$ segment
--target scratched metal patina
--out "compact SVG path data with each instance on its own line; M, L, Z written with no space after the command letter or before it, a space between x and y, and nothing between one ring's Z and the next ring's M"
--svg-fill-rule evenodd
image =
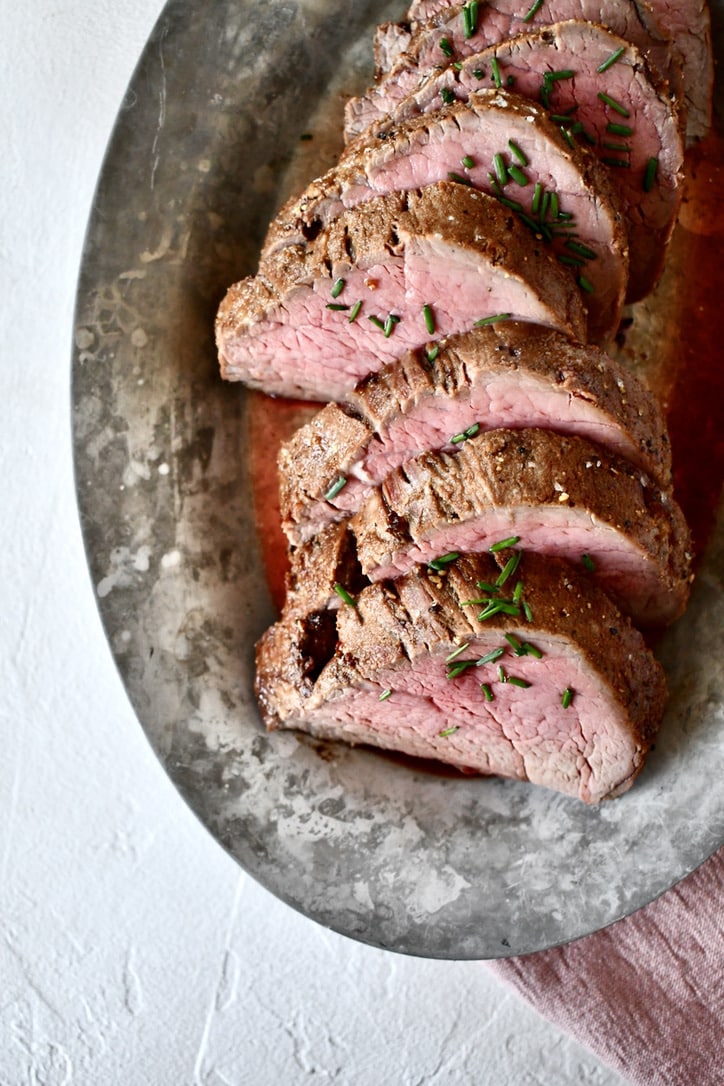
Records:
M254 640L275 617L253 502L267 502L258 471L252 478L252 442L272 473L276 433L268 433L269 406L218 379L212 336L214 311L228 283L252 272L266 225L284 195L334 160L339 149L343 99L370 79L372 26L403 9L370 0L334 5L322 0L275 2L169 3L147 46L119 114L93 208L79 287L73 366L73 418L79 503L91 575L109 642L141 724L178 789L218 841L269 890L320 923L368 943L418 955L448 958L489 958L532 951L592 932L645 904L705 859L724 840L724 632L722 624L723 524L710 442L717 381L684 360L692 324L716 329L716 276L697 296L684 289L712 237L722 246L722 217L707 212L706 182L717 187L720 143L699 154L699 183L689 193L670 268L656 297L637 310L622 349L624 358L661 390L671 407L682 502L697 526L700 557L691 608L657 648L668 674L672 697L656 751L630 794L597 809L525 784L431 772L375 753L262 731L252 692Z

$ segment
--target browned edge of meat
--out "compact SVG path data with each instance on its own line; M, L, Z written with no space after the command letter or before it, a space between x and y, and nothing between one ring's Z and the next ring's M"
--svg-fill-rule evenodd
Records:
M362 377L430 339L422 309L430 299L436 299L436 337L460 332L501 313L551 326L578 336L584 334L585 318L581 297L566 269L556 263L545 246L537 244L511 211L484 193L448 180L418 190L389 193L343 213L309 242L280 249L263 259L257 276L230 287L218 311L216 332L222 375L270 393L316 400L344 399ZM384 328L388 315L394 315L394 327ZM333 294L335 282L342 290Z
M420 114L435 114L447 97L463 100L477 93L482 83L514 81L515 92L533 101L543 100L570 140L575 139L589 147L607 169L626 216L630 256L629 281L626 300L632 303L646 296L657 283L663 269L667 246L676 222L683 191L683 138L678 102L636 48L603 27L573 20L503 42L464 59L459 65L432 72L410 96L396 106L387 123L394 126ZM525 203L525 188L532 185L527 169L502 144L498 151L512 172L503 188L507 199ZM600 73L598 69L616 54L616 62ZM379 135L387 129L377 124L371 131ZM593 265L582 259L587 274Z
M328 405L281 446L278 460L282 525L291 543L297 545L326 523L350 516L391 470L425 450L452 449L480 430L542 427L586 437L644 470L665 490L671 487L671 454L664 418L658 400L633 374L596 347L580 345L559 334L532 325L505 321L440 341L432 352L427 348L412 351L359 383L346 406Z
M470 8L465 5L447 7L434 14L426 24L414 28L408 23L398 29L388 23L376 41L376 81L364 95L348 100L345 111L345 135L348 142L358 137L372 125L383 120L435 70L440 70L495 45L558 23L575 20L601 25L637 47L660 78L668 83L677 98L684 99L682 61L653 12L644 4L639 5L630 0L549 0L538 8L527 11L515 0L489 0L478 6L474 26L470 24Z
M582 438L533 429L488 431L475 436L452 455L443 452L422 454L390 473L351 520L363 573L374 581L400 576L416 564L424 564L448 552L468 553L487 549L498 540L518 536L521 548L581 561L588 554L593 566L592 576L640 626L663 626L675 620L683 611L690 591L690 538L679 504L644 473Z
M286 615L265 633L257 647L256 695L267 728L299 728L322 738L340 738L444 761L463 768L532 780L593 803L623 793L638 775L660 724L666 697L664 674L640 635L604 594L568 563L524 553L518 574L534 623L522 629L518 618L500 612L482 622L469 602L481 583L492 581L500 570L489 555L461 556L443 575L421 568L397 581L367 587L352 604L337 611L337 639L319 613ZM479 667L466 657L499 644L491 663ZM514 687L509 678L523 673L529 677ZM320 621L326 624L324 637L317 636ZM485 698L479 686L482 680L489 687ZM570 689L570 705L564 707L566 689Z
M585 150L573 144L540 104L503 91L482 90L438 110L389 127L347 149L337 166L310 184L302 194L288 201L269 227L264 247L264 255L314 237L346 207L358 204L383 192L428 185L453 174L472 186L500 199L502 194L494 172L495 157L513 141L527 157L529 186L516 192L512 207L538 240L543 240L562 256L583 292L589 316L587 339L605 344L616 332L627 287L628 245L623 214L607 168ZM585 255L585 278L578 263L580 256L565 251L568 231L573 233ZM541 178L542 192L532 183Z

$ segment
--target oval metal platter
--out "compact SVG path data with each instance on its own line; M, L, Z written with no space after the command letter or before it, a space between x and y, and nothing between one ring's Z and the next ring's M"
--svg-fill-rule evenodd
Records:
M535 951L591 933L648 903L707 858L724 841L724 633L722 620L724 521L710 488L693 494L688 475L679 495L689 514L706 524L690 608L657 647L672 694L660 737L642 776L626 796L596 808L523 783L463 776L340 745L319 745L290 733L264 733L253 696L253 644L275 616L255 509L264 499L252 474L251 442L258 456L260 398L219 380L213 342L214 312L229 283L253 272L266 225L285 196L331 163L340 150L343 99L371 81L373 26L404 11L378 2L171 0L148 42L118 116L92 210L79 284L73 363L73 419L78 499L92 580L109 643L141 725L172 781L216 840L268 890L320 924L375 946L424 957L486 959ZM633 366L663 359L672 403L687 380L666 362L687 316L682 282L704 234L723 236L722 217L698 214L692 197L677 236L671 267L653 300L637 310L625 348ZM693 375L703 421L716 395ZM701 327L716 308L712 290L698 299ZM264 454L273 483L275 450L271 438Z

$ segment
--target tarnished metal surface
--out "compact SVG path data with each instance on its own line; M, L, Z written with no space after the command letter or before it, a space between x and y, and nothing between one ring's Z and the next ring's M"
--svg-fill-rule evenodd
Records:
M73 404L78 496L91 573L109 642L143 729L180 791L208 828L251 874L281 898L324 925L378 946L435 958L489 958L532 951L594 931L648 902L706 858L724 840L724 631L722 627L722 520L707 545L690 608L658 648L673 692L660 740L644 774L627 796L596 809L531 786L419 770L368 751L314 744L290 734L264 734L252 694L253 644L273 616L252 509L248 446L253 398L219 381L212 339L213 312L228 283L253 271L266 224L282 197L331 161L339 149L343 96L362 87L370 74L373 24L402 11L371 0L334 6L322 0L275 3L172 0L154 31L121 109L92 212L79 289L73 373ZM638 312L624 355L664 388L686 243L655 300Z

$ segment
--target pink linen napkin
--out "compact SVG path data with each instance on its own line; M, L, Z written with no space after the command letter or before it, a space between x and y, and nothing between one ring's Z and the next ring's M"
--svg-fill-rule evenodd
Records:
M722 1086L724 1079L724 848L697 870L650 905L606 929L565 946L527 956L490 963L490 967L547 1018L595 1052L599 1058L637 1086Z

